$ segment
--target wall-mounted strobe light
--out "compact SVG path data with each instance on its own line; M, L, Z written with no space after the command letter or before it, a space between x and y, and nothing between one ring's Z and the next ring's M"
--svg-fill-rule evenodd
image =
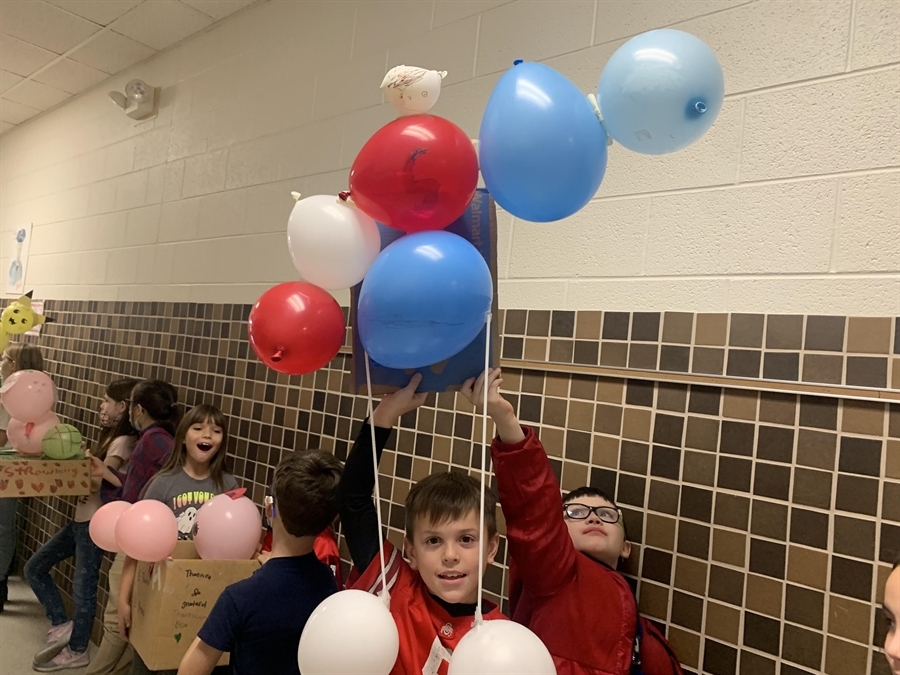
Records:
M109 98L131 118L137 120L145 120L157 114L159 88L151 86L139 79L131 80L126 86L124 95L117 91L108 92Z

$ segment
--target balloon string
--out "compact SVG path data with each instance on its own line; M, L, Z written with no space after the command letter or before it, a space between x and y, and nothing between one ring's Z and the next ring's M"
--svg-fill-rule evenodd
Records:
M595 113L606 136L607 146L612 146L613 140L606 129L605 123L597 97L592 93L590 93L586 96Z
M488 380L490 365L490 352L492 315L488 312L486 323L484 379L483 391L482 430L482 445L480 499L480 536L485 537L485 502L487 467L487 431L488 417L487 413L488 391ZM479 561L478 592L475 617L475 624L480 625L483 621L482 607L484 558L484 551L485 541L480 541L479 552Z
M377 520L382 592L379 594L386 606L390 608L390 597L386 577L386 569L380 493L378 463L379 465L376 447L376 435L373 418L373 402L369 355L365 351L365 364L367 388L368 412L373 460L373 467L375 480L374 485L374 496L376 508Z

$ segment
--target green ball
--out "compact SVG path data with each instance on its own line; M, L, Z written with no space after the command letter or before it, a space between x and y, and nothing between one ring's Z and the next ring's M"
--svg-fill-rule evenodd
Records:
M42 438L41 447L44 455L52 459L60 460L71 459L82 455L81 447L82 435L76 427L68 424L59 424L49 429Z

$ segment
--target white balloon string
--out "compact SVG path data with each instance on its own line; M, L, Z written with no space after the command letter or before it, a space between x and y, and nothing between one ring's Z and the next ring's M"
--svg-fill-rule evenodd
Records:
M488 380L490 365L491 328L492 314L488 313L486 322L485 359L483 389L482 434L482 445L480 499L480 537L485 537L485 502L487 467L487 431L488 417L487 413L488 391ZM475 620L476 625L483 623L482 605L484 566L484 550L487 540L480 541L479 552L479 561L478 592L476 607Z
M379 556L382 590L380 595L388 609L390 605L390 596L387 583L381 505L378 467L379 463L376 446L376 435L373 417L373 399L369 357L368 353L364 351L367 388L368 412L373 460L374 482L374 498L376 509L378 530Z
M588 93L587 98L597 117L606 136L607 146L612 146L613 140L611 136L607 132L598 99L593 93Z

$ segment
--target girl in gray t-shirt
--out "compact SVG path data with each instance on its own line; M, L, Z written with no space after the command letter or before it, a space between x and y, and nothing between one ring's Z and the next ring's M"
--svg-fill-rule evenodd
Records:
M186 414L176 433L173 451L168 461L151 480L145 489L142 499L153 499L163 502L172 509L178 523L179 540L192 539L192 530L197 511L207 501L217 495L237 488L237 481L227 470L225 445L227 434L225 417L218 408L204 404L195 407Z
M192 539L193 525L197 512L204 503L215 496L236 488L237 482L233 475L227 472L225 447L227 439L226 418L216 406L202 404L191 409L183 418L175 434L173 451L168 461L146 486L141 498L161 501L171 508L177 519L180 540ZM119 600L120 627L127 629L131 624L130 606L136 563L133 559L127 558L123 572ZM150 673L135 652L132 664L132 673Z

